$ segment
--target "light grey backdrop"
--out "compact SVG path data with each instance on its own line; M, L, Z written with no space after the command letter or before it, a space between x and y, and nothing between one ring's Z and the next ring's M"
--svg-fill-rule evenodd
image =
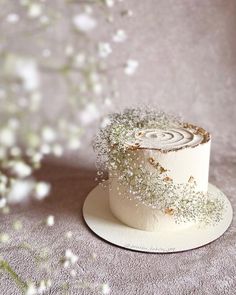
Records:
M136 75L127 80L119 69L113 74L117 77L120 96L114 104L115 109L140 103L155 104L168 111L181 114L189 121L197 123L210 130L213 135L213 145L211 161L210 181L222 189L229 197L236 210L236 186L235 182L236 168L236 139L235 117L236 107L236 38L235 34L236 20L236 4L234 0L184 0L178 1L172 0L126 0L123 4L134 11L134 16L124 23L120 20L116 26L127 31L129 40L121 50L115 50L112 62L118 65L127 55L139 61L140 65ZM1 216L1 230L9 229L14 219L21 218L25 226L19 234L15 234L8 246L1 245L1 255L12 260L12 267L16 269L23 279L44 278L44 271L35 267L35 261L26 250L16 248L15 245L26 240L35 247L47 247L54 250L54 254L49 260L55 270L53 276L56 283L49 294L62 294L60 286L63 281L73 282L67 271L58 267L58 262L65 248L72 248L79 256L77 268L78 278L76 287L81 281L85 284L83 288L75 289L70 294L99 294L98 290L86 285L108 282L114 295L129 295L174 294L178 295L207 294L211 295L234 294L236 286L236 254L235 221L225 235L215 242L197 250L177 254L159 255L138 253L122 249L106 243L95 236L85 225L82 219L81 208L86 195L94 185L94 158L89 140L79 153L67 155L60 165L47 161L37 177L51 181L54 186L51 196L43 203L32 204L27 207L17 208L8 216ZM1 283L1 294L19 294L12 280L4 274L0 277ZM43 219L49 214L55 215L56 225L47 230L41 225L35 227L39 220ZM68 243L63 235L69 230L73 231L73 237ZM92 259L92 253L96 253L97 257ZM89 133L96 132L94 127Z

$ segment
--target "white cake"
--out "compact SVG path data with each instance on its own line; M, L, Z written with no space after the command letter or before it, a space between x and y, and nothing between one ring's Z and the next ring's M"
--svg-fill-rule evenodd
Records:
M210 144L211 142L209 133L203 129L190 124L181 124L183 126L171 128L167 130L157 129L144 129L136 130L129 135L129 139L125 144L133 159L132 166L137 168L145 165L145 169L150 172L150 177L153 177L153 172L158 170L163 182L167 187L169 182L172 185L180 185L180 191L185 189L184 185L193 184L196 192L200 192L207 195L210 151ZM125 182L121 184L119 177L119 171L115 173L110 170L109 177L109 183L110 189L109 198L111 211L120 221L131 227L147 231L151 231L168 230L166 231L178 230L192 225L193 221L181 223L177 223L174 217L175 213L172 208L165 208L162 210L153 206L148 206L145 202L141 202L143 196L136 197ZM175 198L174 194L171 198Z

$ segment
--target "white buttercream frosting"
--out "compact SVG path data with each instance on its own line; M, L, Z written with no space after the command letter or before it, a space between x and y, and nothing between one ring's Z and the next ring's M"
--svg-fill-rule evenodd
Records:
M135 147L131 152L136 154L135 166L145 165L146 171L150 171L150 175L154 168L150 163L150 158L155 167L156 164L163 168L163 177L170 179L172 184L188 184L190 181L195 183L195 190L206 193L208 188L208 177L210 150L210 139L206 139L203 132L197 132L198 129L180 127L178 128L171 128L167 130L157 129L141 129L129 134L127 142L124 144L128 147ZM118 184L118 175L110 175L110 206L113 213L118 219L132 227L149 231L154 231L164 229L178 229L191 225L191 222L183 224L176 224L169 208L165 213L156 208L147 207L144 202L139 202L130 189L124 182L121 189ZM146 199L141 196L139 199Z

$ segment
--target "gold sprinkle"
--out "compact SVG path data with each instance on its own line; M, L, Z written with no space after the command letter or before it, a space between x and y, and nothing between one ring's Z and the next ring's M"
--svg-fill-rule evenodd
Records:
M171 208L165 208L165 212L164 210L165 214L169 215L173 215L174 214L174 210Z
M160 173L161 174L167 171L166 169L159 165Z
M194 177L192 176L191 175L188 181L188 183L193 183L194 181Z
M167 176L167 177L164 178L163 181L167 182L171 181L172 183L173 179Z
M148 159L149 163L153 165L155 162L154 158L153 157L149 157Z

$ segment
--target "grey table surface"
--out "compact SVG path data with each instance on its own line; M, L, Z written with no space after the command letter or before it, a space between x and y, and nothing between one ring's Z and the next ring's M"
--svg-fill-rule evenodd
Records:
M48 158L36 177L52 182L53 188L51 194L44 202L33 202L25 206L13 208L10 214L0 217L0 230L9 232L11 239L7 244L0 244L0 252L24 280L36 280L43 279L45 275L45 267L49 269L54 284L48 294L62 294L62 282L68 282L70 286L70 294L100 294L97 285L105 282L109 283L113 295L129 295L174 294L178 295L205 294L214 295L235 294L236 282L236 238L235 219L227 232L216 241L204 247L187 252L172 254L150 254L134 252L114 246L98 238L87 228L83 220L81 210L87 194L95 185L94 156L90 141L92 135L97 129L88 130L89 137L79 152L67 154L60 163ZM134 17L127 22L117 24L128 32L130 39L124 50L114 54L114 59L119 60L126 54L138 60L140 65L136 75L130 80L126 79L118 72L116 73L121 97L114 102L114 109L145 102L150 105L155 104L168 111L182 113L187 120L201 125L212 133L213 139L210 172L210 182L222 189L229 198L236 211L236 185L235 181L236 171L236 78L236 39L235 34L236 16L236 4L234 0L179 1L163 0L157 1L153 0L143 1L128 0L124 3L134 11ZM76 280L71 278L67 269L63 269L59 262L64 252L69 247L80 257L76 265L77 275ZM0 273L0 295L21 294L11 277L4 273ZM49 249L51 254L46 263L39 263L35 258L38 249ZM55 215L55 225L49 229L39 223L50 214ZM21 219L24 226L17 234L12 228L12 221ZM24 242L31 244L31 252L23 247L17 247ZM65 233L69 230L73 232L72 239L65 239Z

